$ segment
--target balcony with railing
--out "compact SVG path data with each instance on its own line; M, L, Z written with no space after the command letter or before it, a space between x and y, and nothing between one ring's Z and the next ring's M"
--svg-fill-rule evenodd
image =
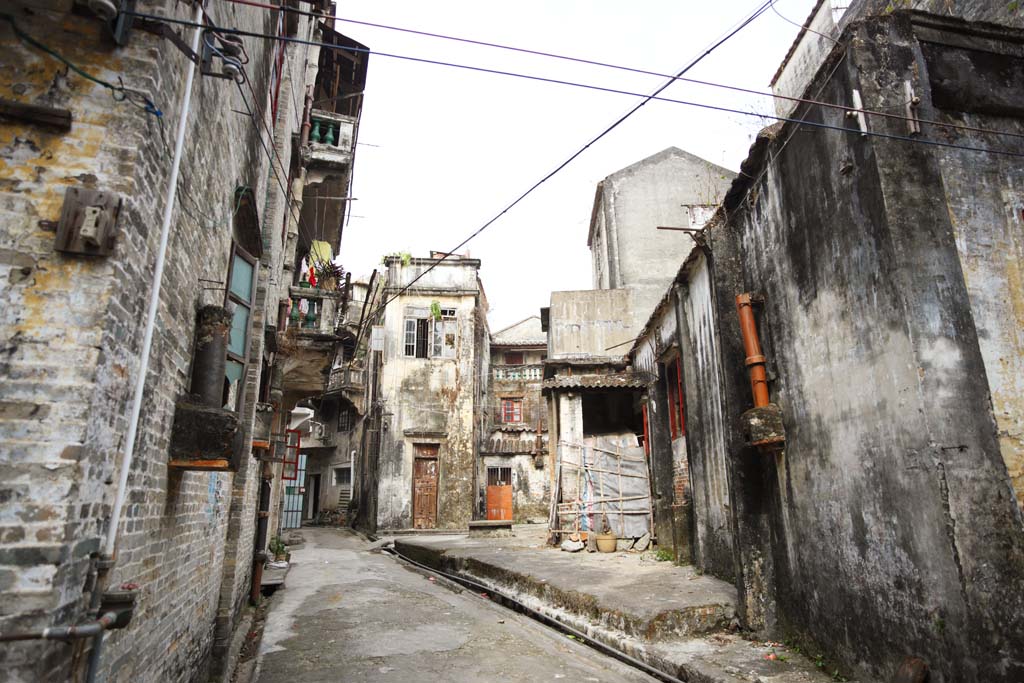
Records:
M492 375L494 380L499 381L541 381L543 378L543 364L530 364L528 365L506 365L492 366Z
M312 166L331 169L347 169L351 163L355 130L358 119L354 117L327 111L313 109L310 115L311 128L309 135L309 161Z
M331 394L343 392L362 392L365 387L366 377L366 372L363 368L344 366L332 368L329 375L325 391L326 394Z
M339 322L339 314L343 309L344 293L340 291L302 287L291 287L289 291L291 306L287 327L299 336L318 337L335 335Z

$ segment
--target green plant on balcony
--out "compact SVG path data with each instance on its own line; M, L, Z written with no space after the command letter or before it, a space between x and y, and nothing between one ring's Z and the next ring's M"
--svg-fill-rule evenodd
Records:
M386 264L387 259L392 258L396 258L400 259L403 266L409 266L412 257L410 252L391 252L383 256L381 262L382 264Z
M345 272L342 266L331 261L315 261L313 266L316 277L318 288L332 291L340 289L343 285Z

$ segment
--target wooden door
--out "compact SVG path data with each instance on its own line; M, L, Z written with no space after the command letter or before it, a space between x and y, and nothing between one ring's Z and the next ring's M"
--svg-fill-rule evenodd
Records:
M488 467L487 472L488 482L486 496L487 520L512 521L512 492L511 467Z
M421 447L417 446L417 456L414 461L413 520L415 529L436 528L438 483L438 462L436 457L437 447L433 446L433 457L420 457Z

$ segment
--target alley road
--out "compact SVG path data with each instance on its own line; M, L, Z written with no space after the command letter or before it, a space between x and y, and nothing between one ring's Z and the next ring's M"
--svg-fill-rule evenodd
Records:
M301 683L345 681L431 682L436 681L500 681L645 682L655 680L526 618L500 607L465 589L447 587L383 554L369 552L369 544L348 531L322 529L302 529L307 545L294 553L286 587L274 596L259 652L258 683Z

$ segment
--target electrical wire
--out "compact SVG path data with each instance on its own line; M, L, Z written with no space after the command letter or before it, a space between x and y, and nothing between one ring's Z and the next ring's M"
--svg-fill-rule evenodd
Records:
M161 117L162 113L148 96L141 91L124 86L123 82L116 85L92 75L81 68L53 49L24 32L17 24L13 16L5 13L0 13L0 19L7 21L10 25L15 35L23 42L44 52L62 63L80 76L109 90L114 100L120 102L125 101L156 117Z
M373 55L485 73L628 96L638 97L752 117L782 121L792 121L796 120L771 114L760 113L692 101L669 98L632 91L552 78L424 58L365 50ZM966 150L1021 157L1020 153L996 149L957 145L926 140L922 138L908 138L869 132L865 135L952 147ZM363 51L355 48L344 47L328 43L275 36L231 29L220 29L225 32L232 32L240 35L287 42L306 43L326 49ZM1024 134L970 127L920 119L913 119L919 123L970 131L1023 138ZM854 107L798 98L782 98L847 111L857 111ZM166 21L187 26L195 26L191 22L131 12L125 13L157 21ZM906 121L908 117L874 110L859 110L865 114ZM818 127L848 130L843 128L818 124ZM677 76L669 76L672 81L683 80ZM735 90L735 86L723 86Z
M827 39L836 44L840 41L833 37L810 28L809 24L813 17L810 18L806 24L800 24L782 15L775 6L775 0L772 0L771 7L772 11L782 20L798 28L802 31L806 31Z
M791 96L687 77L677 77L664 73L606 62L513 46L365 21L321 14L288 7L278 7L249 0L221 0L226 2L290 12L306 16L319 17L352 24L508 51L642 75L655 76L662 78L673 78L677 81L798 103L807 103L849 111L851 106ZM1001 131L927 119L915 119L918 123L958 130L1024 138L1024 134L1007 131ZM885 111L864 109L863 114L906 120L906 115L889 113ZM784 20L800 28L805 28L801 24L794 22L779 14L773 3L771 9ZM367 50L371 54L382 56L404 57L379 53ZM819 34L838 44L838 39ZM901 107L909 103L903 103L892 108ZM345 48L355 51L361 51L356 48ZM808 28L811 33L819 33Z
M383 302L375 309L371 319L389 304L411 288L415 283L485 230L587 150L596 143L614 130L637 111L655 98L675 82L675 78L670 78L628 111L617 119L551 171L536 182L498 213L467 237L454 248L449 250L391 296L385 298ZM677 72L676 77L683 75L702 61L707 56L742 30L765 12L771 1L767 1L744 20Z
M291 201L291 191L287 189L278 171L278 167L275 163L276 150L273 154L263 139L263 135L259 125L256 120L256 116L246 97L241 84L236 82L239 94L255 129L261 148L266 155L272 172L278 186L284 195L285 203L295 221L299 231L312 245L313 237L302 219L301 213L297 213L295 208ZM270 139L271 147L273 144L273 136L271 133ZM250 82L247 77L246 83ZM283 171L283 164L280 165Z

